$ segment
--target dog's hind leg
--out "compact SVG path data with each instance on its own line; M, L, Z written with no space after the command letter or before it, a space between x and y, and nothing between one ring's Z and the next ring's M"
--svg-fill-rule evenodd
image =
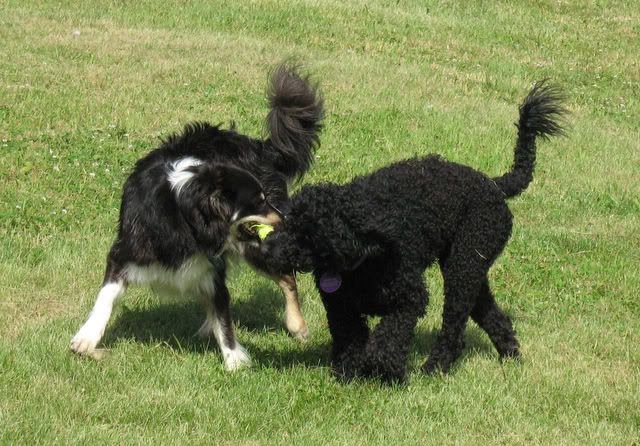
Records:
M471 313L472 318L489 336L501 357L517 357L520 355L519 350L519 345L510 319L505 313L500 310L495 301L486 276L482 283L479 297Z
M196 334L200 337L214 336L220 348L226 369L232 371L250 365L251 361L247 352L236 339L233 324L230 313L230 296L225 283L226 275L226 266L222 260L214 266L214 273L200 290L204 295L206 314L206 319Z
M301 341L306 341L308 334L308 329L307 324L301 312L295 276L284 276L276 280L279 287L280 287L285 298L285 320L286 326L291 335Z
M508 240L511 227L511 217L506 204L501 208L495 206L468 212L466 222L462 224L447 256L441 260L441 267L444 280L444 292L445 296L442 328L436 343L423 369L427 373L433 373L439 370L446 373L461 354L464 347L463 335L469 318L480 296L482 287L486 280L488 271Z
M126 290L127 284L123 277L120 276L118 268L109 261L102 286L98 294L92 310L87 320L71 340L70 349L76 353L91 356L96 355L96 346L102 338L107 324L111 315L114 303Z

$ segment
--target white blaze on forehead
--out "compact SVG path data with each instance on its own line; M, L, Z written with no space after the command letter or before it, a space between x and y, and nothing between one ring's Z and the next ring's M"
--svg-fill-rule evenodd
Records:
M168 169L168 180L171 185L172 191L173 189L178 196L182 188L193 178L194 174L193 172L188 171L188 169L202 164L202 161L193 157L187 157L174 161Z

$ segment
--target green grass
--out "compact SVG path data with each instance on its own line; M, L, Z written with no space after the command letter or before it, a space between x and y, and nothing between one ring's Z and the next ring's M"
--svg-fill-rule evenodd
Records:
M637 445L640 441L640 187L640 68L638 64L640 10L633 1L380 1L122 2L32 2L5 0L0 7L0 383L0 443L5 444L340 444L571 444ZM283 304L275 286L241 266L229 281L239 338L253 356L254 368L227 374L215 347L191 338L204 315L195 302L159 301L146 289L131 289L113 315L104 343L110 354L99 362L70 355L67 344L88 313L102 277L105 255L114 236L122 183L135 160L189 120L237 121L240 131L260 136L266 111L263 95L268 69L290 55L302 59L321 82L327 105L326 127L315 167L303 182L344 181L398 159L434 151L497 176L511 164L517 106L534 80L550 77L565 89L572 114L569 137L541 144L536 179L525 194L511 203L516 222L511 243L491 273L497 298L513 318L522 344L523 363L501 363L486 336L471 323L467 331L467 350L454 371L447 376L425 377L418 370L434 341L442 307L442 281L436 269L426 272L432 296L427 318L420 321L410 360L411 382L407 388L385 388L370 382L344 386L333 381L328 368L329 337L322 307L310 278L301 276L300 288L313 337L303 346L287 336L282 323Z

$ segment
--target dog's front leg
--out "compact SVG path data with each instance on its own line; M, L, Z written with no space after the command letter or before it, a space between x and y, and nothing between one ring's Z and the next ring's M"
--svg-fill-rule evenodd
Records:
M371 335L365 347L362 360L363 364L362 373L367 376L378 377L383 382L389 384L403 384L407 382L406 369L407 359L416 324L419 317L423 313L423 308L416 308L412 304L398 309L382 318Z
M332 338L332 349L331 356L332 370L337 379L344 382L348 382L361 374L362 363L361 359L364 347L369 337L369 330L366 317L358 312L352 305L353 300L348 298L347 293L340 291L333 294L321 293L322 300L326 311L329 328Z
M276 279L274 279L278 285L280 287L285 298L285 320L286 326L291 335L301 341L306 341L308 334L308 329L307 324L301 312L295 276L287 275Z
M206 311L206 319L196 334L203 339L213 334L219 346L224 360L225 367L229 372L251 365L251 358L242 345L237 341L230 313L230 296L226 284L226 267L223 261L214 266L214 273L209 282L210 286L206 284L200 288L205 292L203 297Z
M111 315L114 303L126 290L126 284L122 279L118 280L105 280L105 281L97 296L96 301L90 314L87 320L71 340L70 349L76 353L90 356L94 356L96 352L96 347L102 338L107 324Z

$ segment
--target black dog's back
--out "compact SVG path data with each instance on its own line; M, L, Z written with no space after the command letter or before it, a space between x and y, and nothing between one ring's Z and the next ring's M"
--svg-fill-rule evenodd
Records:
M397 251L421 261L421 268L425 268L441 255L450 243L460 224L472 209L477 210L480 217L484 211L502 216L502 230L508 237L511 227L511 214L506 203L505 196L492 179L470 167L447 161L436 154L422 158L416 158L394 163L368 175L357 178L345 185L318 185L303 187L292 199L290 207L294 215L286 225L291 226L295 224L298 210L326 206L324 196L332 196L331 214L314 211L314 218L309 220L309 226L298 230L311 234L332 232L338 218L348 229L337 230L344 236L331 238L328 234L324 243L331 243L337 251L346 252L353 240L369 240L363 243L362 251L378 249L378 245L385 245L380 249ZM338 246L344 240L346 245ZM357 261L351 258L345 262Z

